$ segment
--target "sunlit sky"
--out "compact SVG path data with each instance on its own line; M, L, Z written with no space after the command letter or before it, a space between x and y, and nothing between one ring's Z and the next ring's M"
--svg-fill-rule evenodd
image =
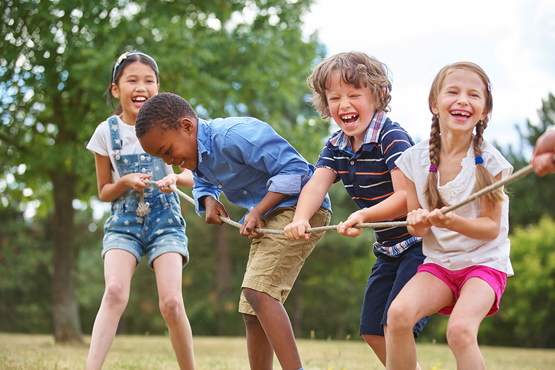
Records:
M504 145L519 142L515 124L524 125L527 119L538 123L537 111L550 92L555 94L555 0L422 0L418 1L402 0L373 1L363 0L317 0L304 19L306 34L318 31L320 41L327 46L328 56L345 51L360 51L374 56L389 67L393 76L393 85L390 118L400 123L413 137L417 142L428 138L431 119L427 101L430 86L437 72L446 64L464 60L476 63L484 69L492 81L494 108L490 123L484 135L486 140Z

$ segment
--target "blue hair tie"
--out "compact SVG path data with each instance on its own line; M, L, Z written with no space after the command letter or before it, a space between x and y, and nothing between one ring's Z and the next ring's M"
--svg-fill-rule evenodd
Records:
M476 158L475 156L475 163L476 165L480 164L483 164L483 158L481 156L477 156Z
M115 83L115 78L116 72L118 68L122 62L124 60L128 57L134 55L142 55L150 59L154 64L156 69L156 73L159 73L158 67L156 61L150 56L142 52L136 51L132 51L124 53L117 59L117 60L113 70L112 83Z

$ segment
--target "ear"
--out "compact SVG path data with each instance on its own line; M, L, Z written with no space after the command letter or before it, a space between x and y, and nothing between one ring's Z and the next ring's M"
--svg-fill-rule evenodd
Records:
M487 116L487 112L485 107L481 116L480 115L480 120L484 120Z
M432 113L435 115L439 114L439 109L438 109L436 104L434 104L436 103L432 104L431 109Z
M119 90L117 85L113 83L111 85L111 92L114 98L119 99Z
M185 117L181 119L180 124L181 127L185 132L190 133L194 130L194 122L189 117Z

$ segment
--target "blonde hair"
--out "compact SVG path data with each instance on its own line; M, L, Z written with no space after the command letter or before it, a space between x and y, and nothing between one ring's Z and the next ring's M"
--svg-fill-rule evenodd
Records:
M385 64L372 57L360 52L347 52L337 54L324 60L317 65L312 73L308 78L308 86L313 90L311 102L322 118L327 118L331 117L325 91L329 89L330 77L332 72L338 70L341 74L341 78L344 83L353 85L357 88L365 87L369 87L371 91L378 109L376 110L388 112L391 99L390 93L392 88L392 84L388 76L389 70Z
M482 68L471 62L459 62L443 67L435 78L432 84L428 100L429 104L429 108L433 115L429 143L430 164L438 168L440 161L441 139L440 134L439 116L433 114L432 107L436 105L439 94L445 79L449 74L455 70L461 69L473 72L478 75L484 84L484 88L486 95L486 100L485 109L487 113L486 117L475 126L476 130L472 140L473 149L475 157L481 157L482 151L481 147L483 140L483 133L487 126L493 105L490 80ZM437 185L438 179L437 172L430 171L424 189L424 193L426 197L429 209L441 208L447 205L440 195ZM495 179L482 163L476 164L476 185L474 191L475 192L494 183ZM496 204L505 200L504 194L502 188L499 188L483 197L489 204Z

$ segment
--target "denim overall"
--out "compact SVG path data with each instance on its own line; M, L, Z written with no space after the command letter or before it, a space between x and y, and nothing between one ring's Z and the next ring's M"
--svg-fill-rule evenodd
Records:
M188 262L189 256L185 231L186 224L181 215L181 211L177 194L173 193L167 194L160 191L157 186L152 185L144 190L144 201L149 210L146 215L140 211L141 193L131 188L125 191L119 198L112 202L111 213L104 226L104 232L102 258L109 249L122 249L131 253L137 258L137 264L141 262L142 256L148 255L148 265L152 268L152 261L163 253L174 252L183 255L183 266ZM166 176L164 163L161 159L145 153L121 155L122 144L119 133L118 121L115 116L110 116L108 122L110 127L113 155L117 165L117 170L122 177L130 173L153 174L150 180L157 181Z

